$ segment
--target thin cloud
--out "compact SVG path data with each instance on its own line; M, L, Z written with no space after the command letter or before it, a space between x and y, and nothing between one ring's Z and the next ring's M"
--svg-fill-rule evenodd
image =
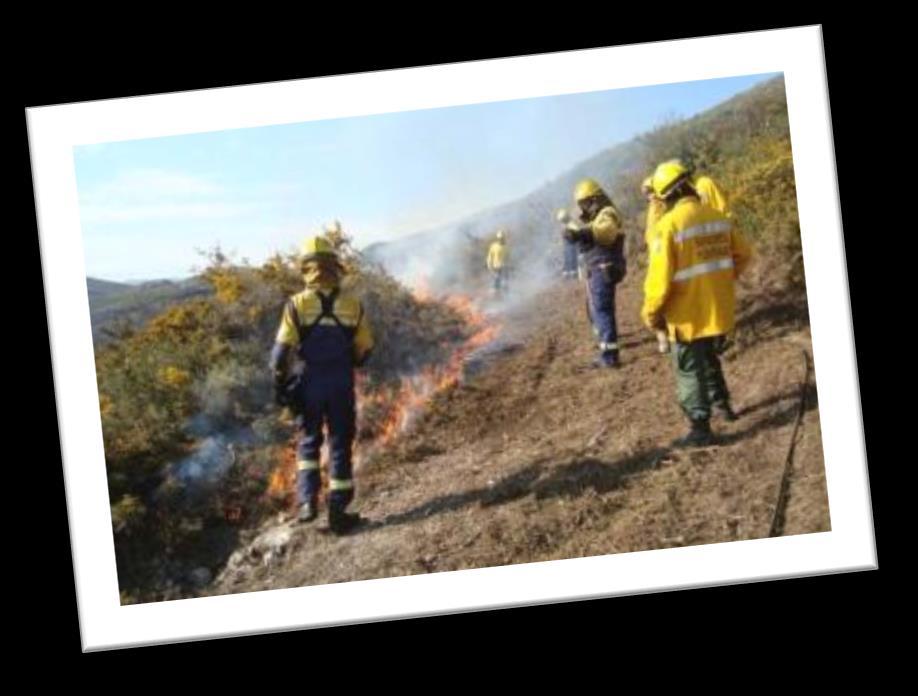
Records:
M251 211L253 206L229 200L230 192L223 187L208 179L176 171L152 168L139 168L121 172L111 179L84 193L81 197L81 218L84 223L116 223L171 219L217 219L233 217Z
M218 196L226 192L222 187L211 181L204 178L186 174L182 172L151 168L126 170L86 194L90 201L115 202L156 200L163 198L190 198L203 196L208 197Z
M81 207L81 218L84 223L101 224L107 223L132 222L172 219L184 220L221 219L236 217L251 212L255 206L221 202L193 203L183 203L106 205L87 204Z

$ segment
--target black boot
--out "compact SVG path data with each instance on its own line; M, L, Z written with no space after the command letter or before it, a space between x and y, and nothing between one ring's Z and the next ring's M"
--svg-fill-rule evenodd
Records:
M715 404L714 409L717 413L727 421L732 422L736 421L738 418L737 414L733 410L731 406L727 401L723 403Z
M599 357L594 360L591 367L598 368L619 368L621 365L618 350L608 350L601 353Z
M328 514L328 518L329 528L332 533L339 535L347 534L362 523L363 519L357 514L349 513L342 509L337 507L329 507Z
M314 500L310 500L301 505L297 518L298 521L303 523L310 522L316 519L317 515L317 502Z
M711 445L715 443L715 439L710 429L710 425L708 420L692 420L689 433L685 436L674 441L672 446L679 447L701 447Z

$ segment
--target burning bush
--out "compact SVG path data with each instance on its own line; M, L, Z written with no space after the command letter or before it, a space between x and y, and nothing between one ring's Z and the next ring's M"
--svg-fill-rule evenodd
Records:
M289 502L294 464L289 423L282 423L272 403L267 361L285 299L302 288L296 257L277 255L259 267L233 263L218 249L214 249L201 275L215 290L210 297L177 304L152 318L144 327L123 332L119 338L97 348L96 362L119 576L124 597L133 602L180 596L188 568L218 565L227 549L226 532L258 523ZM364 262L342 233L334 240L348 271L343 284L361 295L377 341L373 357L358 382L360 431L357 451L387 442L409 423L415 409L429 394L454 380L461 346L480 330L469 307L416 296L377 267Z

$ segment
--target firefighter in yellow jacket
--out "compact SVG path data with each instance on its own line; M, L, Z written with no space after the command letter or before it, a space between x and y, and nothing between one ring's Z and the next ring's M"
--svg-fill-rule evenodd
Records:
M725 336L734 329L735 295L735 280L749 262L752 253L748 243L727 216L702 202L691 181L688 170L676 160L660 164L652 178L655 195L667 203L668 211L656 224L651 234L649 266L645 283L642 319L649 328L666 330L675 347L673 351L678 397L682 408L691 423L690 433L676 443L682 445L704 445L713 440L710 428L711 406L715 407L729 420L735 419L719 358L719 347Z
M682 158L671 161L685 169L692 185L702 203L711 207L729 217L733 216L729 209L726 196L711 177L702 173L706 168L705 158L696 156L690 152L683 152Z
M506 292L508 268L508 252L506 234L505 230L498 230L494 240L490 245L486 261L486 265L492 276L492 287L493 291L496 295L500 295Z
M653 189L652 175L643 180L641 190L647 201L648 205L645 224L645 241L649 250L651 233L657 222L666 213L666 205L664 201L657 197Z
M692 184L698 194L700 201L729 217L731 216L728 206L726 198L721 189L717 186L712 178L706 175L697 175L692 180Z
M373 348L373 338L361 301L355 296L340 289L342 268L332 245L325 237L319 236L305 240L300 261L306 288L289 299L284 308L270 362L274 378L276 402L294 411L298 435L297 454L297 495L300 506L299 520L305 522L316 519L320 483L320 452L323 442L323 426L327 427L330 450L329 492L327 497L329 529L336 534L345 533L361 522L359 516L344 511L353 499L352 447L356 429L356 411L354 368L364 364ZM288 368L292 352L303 365L302 375L294 376Z
M659 220L666 212L666 203L658 197L656 195L653 189L653 176L651 175L643 180L641 187L642 192L646 199L648 204L645 226L645 242L649 253L651 242L652 234L656 224ZM658 351L662 354L668 353L670 349L669 341L666 331L658 329L655 333L657 341Z

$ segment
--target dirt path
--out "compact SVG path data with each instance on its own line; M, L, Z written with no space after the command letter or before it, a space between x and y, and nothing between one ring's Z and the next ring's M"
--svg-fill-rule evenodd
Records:
M519 347L502 353L468 381L434 399L426 416L388 451L365 463L359 472L356 507L371 523L349 537L335 538L322 530L322 521L303 527L288 521L271 528L234 557L204 595L259 590L768 537L799 404L805 352L810 350L805 308L764 294L745 296L737 347L726 354L725 371L740 418L736 423L713 422L723 441L718 447L692 451L671 451L666 445L686 429L677 405L669 356L657 355L654 338L639 325L640 279L630 276L618 296L623 368L615 372L589 369L595 345L584 315L582 287L574 282L547 291L505 316L504 336ZM811 373L804 414L798 434L783 525L785 535L827 530L829 522L815 384Z

